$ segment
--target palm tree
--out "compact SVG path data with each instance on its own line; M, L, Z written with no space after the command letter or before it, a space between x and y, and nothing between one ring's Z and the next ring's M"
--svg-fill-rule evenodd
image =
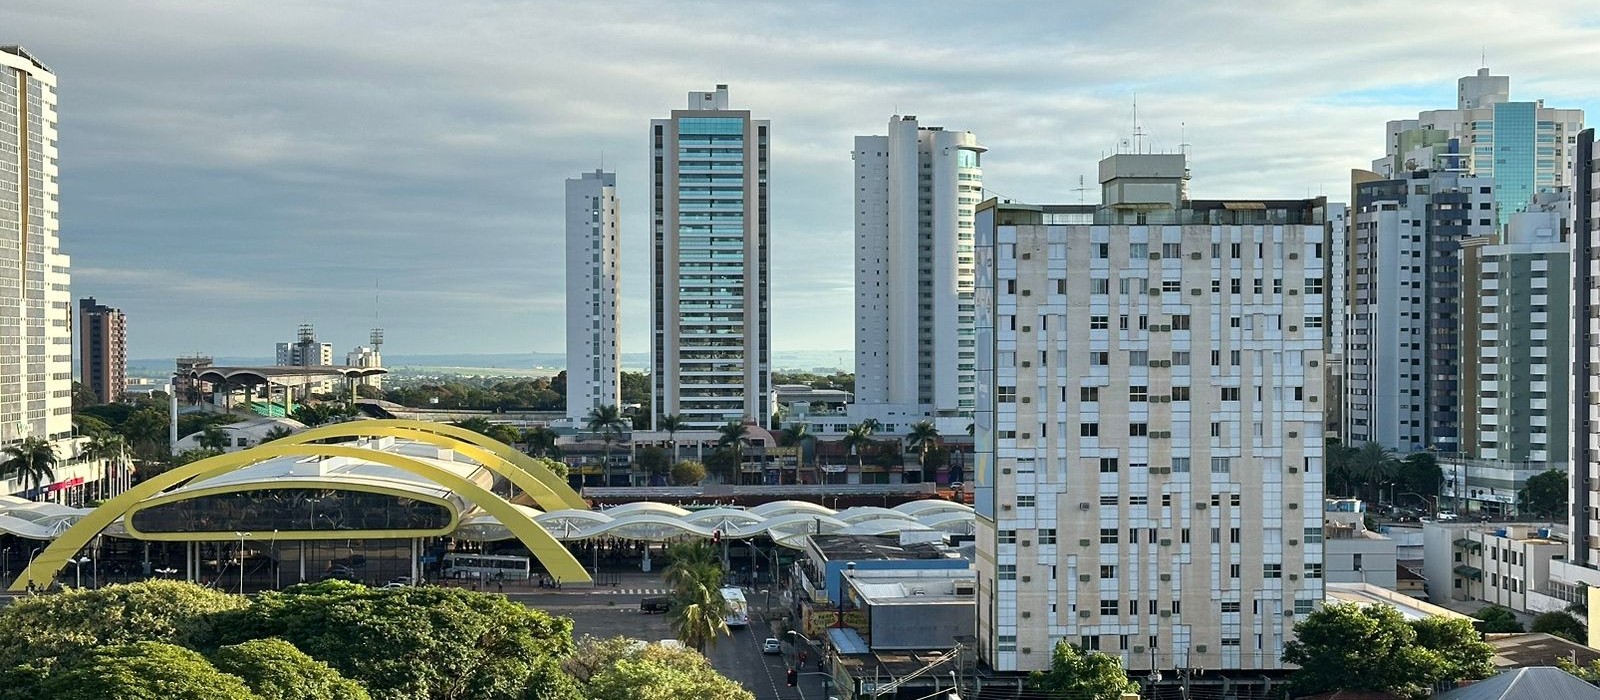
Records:
M870 420L849 428L842 441L847 450L858 458L858 473L864 466L864 457L863 452L864 448L874 443L871 437L873 429L869 424Z
M264 444L290 436L294 433L294 430L286 426L280 425L272 428L259 440L258 444Z
M111 483L112 491L120 491L126 484L125 476L129 473L126 467L131 453L126 441L119 435L112 433L93 434L85 445L82 452L83 456L91 460L106 462L107 468L105 479Z
M47 440L36 437L30 437L6 447L0 453L5 459L0 462L0 474L4 474L7 478L15 478L27 486L27 492L39 489L43 484L54 480L54 469L59 459L52 444Z
M677 592L682 593L692 591L694 585L700 585L715 589L719 587L723 572L715 549L709 542L702 540L674 544L668 550L668 556L672 562L663 573L663 580Z
M658 421L659 428L667 432L669 437L669 445L673 454L673 462L675 463L680 460L674 433L688 426L687 423L681 416L672 414L663 414Z
M620 438L622 430L631 425L623 416L618 406L614 405L606 405L593 408L586 418L585 428L592 433L597 434L602 438L604 445L605 471L609 478L611 449L613 443Z
M198 443L202 448L219 452L224 451L230 444L230 439L227 433L215 425L210 425L205 428L197 440Z
M537 457L559 457L560 451L556 444L557 438L557 433L546 426L537 426L524 432L522 438L529 455Z
M810 432L808 423L795 423L784 429L779 436L779 443L785 446L794 446L798 448L799 455L797 467L802 467L806 464L805 453L808 445L814 447L817 438Z
M695 583L685 595L677 598L671 608L670 626L676 638L685 645L702 654L717 641L718 637L730 634L726 621L727 607L726 601L721 597L720 590Z
M1393 452L1376 442L1366 442L1351 456L1348 468L1353 479L1360 482L1363 486L1378 489L1391 478L1395 471L1396 459Z
M935 480L928 474L927 465L927 456L931 449L937 446L940 435L933 422L924 420L913 425L907 436L907 445L918 450L918 457L924 483Z
M732 420L717 428L720 435L718 441L718 447L741 447L748 436L748 426L737 420Z

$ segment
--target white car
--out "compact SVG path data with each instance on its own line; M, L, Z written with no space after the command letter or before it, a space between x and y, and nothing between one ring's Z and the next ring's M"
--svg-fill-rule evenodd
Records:
M782 653L782 649L780 641L776 638L768 638L763 642L762 649L763 654L769 655Z

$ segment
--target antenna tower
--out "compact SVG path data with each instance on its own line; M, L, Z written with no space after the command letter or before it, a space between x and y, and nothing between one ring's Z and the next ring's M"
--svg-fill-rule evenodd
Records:
M1133 138L1135 154L1143 153L1143 138L1145 134L1139 121L1138 115L1137 98L1137 94L1134 92L1133 101L1133 130L1132 134Z
M1084 194L1088 189L1085 184L1084 176L1080 175L1078 179L1078 186L1071 191L1078 192L1079 204L1083 204L1085 199Z

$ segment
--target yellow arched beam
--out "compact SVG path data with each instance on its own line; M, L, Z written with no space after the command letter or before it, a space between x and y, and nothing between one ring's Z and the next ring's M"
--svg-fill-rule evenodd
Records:
M570 553L536 523L503 499L447 469L402 455L361 448L322 444L276 445L271 443L247 450L216 456L178 467L152 477L96 508L61 535L32 561L12 583L9 589L14 592L26 590L28 582L48 588L70 557L87 545L93 538L138 503L197 476L226 466L235 470L275 457L343 457L383 464L415 474L449 488L495 517L523 542L552 575L569 582L591 582L589 575Z
M378 427L389 427L446 436L481 448L519 467L542 483L564 503L564 508L588 510L590 505L561 478L535 459L510 446L476 432L445 423L400 419L380 419L343 422L322 426L297 433L288 439L303 439L312 440L363 435Z
M385 421L355 421L310 429L266 444L270 445L307 444L321 440L346 437L394 437L453 449L505 478L530 495L543 510L557 510L570 508L566 501L532 473L483 448L451 437L408 428L384 425ZM202 481L229 471L225 466L200 476L195 480Z

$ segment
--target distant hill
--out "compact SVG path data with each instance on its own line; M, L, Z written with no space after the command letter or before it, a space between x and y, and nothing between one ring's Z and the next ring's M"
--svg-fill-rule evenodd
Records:
M556 353L506 353L415 355L385 353L385 364L392 369L419 368L486 369L547 369L562 370L565 365L565 355ZM822 369L852 372L852 351L774 351L773 356L775 368L782 371L814 371ZM130 360L128 369L130 376L160 378L169 376L174 369L174 358ZM275 363L274 357L216 357L216 365L265 366ZM623 369L630 371L648 371L649 353L622 353Z

